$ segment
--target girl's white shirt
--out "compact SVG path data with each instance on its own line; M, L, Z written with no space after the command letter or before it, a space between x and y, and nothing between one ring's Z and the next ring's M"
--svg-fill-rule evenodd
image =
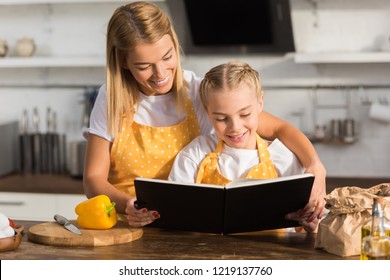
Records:
M194 183L198 169L201 163L208 153L215 151L219 139L217 135L213 134L199 136L180 151L176 158L168 179L172 181ZM218 167L221 174L230 180L242 178L248 173L251 168L260 162L257 149L250 150L248 149L237 149L224 145L218 159ZM276 139L268 145L268 150L279 177L301 174L304 173L305 169L294 154L279 140Z
M177 112L173 93L171 92L164 95L148 96L140 93L140 102L134 115L134 121L137 123L154 127L165 127L177 124L186 117L186 113L184 112L180 114ZM113 143L114 138L108 131L106 105L106 86L102 85L99 90L99 92L92 110L90 118L90 127L83 132L84 136L87 137L89 133L99 136ZM213 132L214 130L200 99L199 88L200 83L203 78L197 77L194 72L188 71L183 72L184 79L188 82L189 86L188 92L196 115L198 120L199 126L202 134L208 134Z

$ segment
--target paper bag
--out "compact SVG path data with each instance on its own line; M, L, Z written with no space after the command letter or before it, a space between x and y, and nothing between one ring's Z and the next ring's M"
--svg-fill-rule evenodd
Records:
M376 185L368 189L352 186L341 187L334 189L331 193L326 196L326 207L329 211L328 215L320 222L315 244L315 248L321 248L333 254L345 257L347 256L360 255L361 249L361 227L371 216L373 200L375 196L384 196L384 214L386 218L390 219L390 183Z

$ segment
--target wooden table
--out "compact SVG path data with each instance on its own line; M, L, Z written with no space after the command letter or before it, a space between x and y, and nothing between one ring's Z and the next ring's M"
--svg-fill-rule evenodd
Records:
M283 260L297 259L304 260L321 260L358 259L358 256L343 258L318 249L314 249L315 234L268 231L230 235L220 235L190 232L172 231L146 227L143 236L139 239L129 243L118 245L99 247L57 247L33 243L27 240L27 234L24 235L23 240L19 248L13 251L0 254L2 260L14 260L18 259L31 260L50 260L55 259L70 260L89 259L112 260L134 259L141 260L150 259L159 259L163 260L174 259L194 260L221 259L248 260L252 259ZM40 222L24 221L17 221L18 224L24 225L26 233L29 227Z

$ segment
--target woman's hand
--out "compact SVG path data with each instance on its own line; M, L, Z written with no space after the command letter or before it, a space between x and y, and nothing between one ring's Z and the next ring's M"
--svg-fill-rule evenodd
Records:
M159 213L156 211L150 211L145 208L140 209L136 209L134 205L136 198L132 198L128 200L127 205L125 211L128 223L131 226L137 227L141 227L149 224L160 217Z

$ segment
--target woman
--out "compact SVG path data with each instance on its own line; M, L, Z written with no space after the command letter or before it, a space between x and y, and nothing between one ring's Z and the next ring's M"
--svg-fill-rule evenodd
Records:
M84 175L84 189L87 196L91 197L100 194L106 194L116 203L118 212L125 214L130 226L145 226L159 217L157 212L144 209L136 209L134 205L135 197L133 182L134 177L167 178L176 155L183 147L200 134L209 134L212 130L212 126L200 101L199 86L201 79L192 72L182 70L180 62L180 48L176 34L167 15L155 5L145 2L135 2L118 8L110 19L107 31L107 71L106 84L101 88L91 115ZM299 131L287 123L267 113L261 113L258 132L263 138L270 139L278 138L297 155L307 172L313 173L316 177L309 203L297 216L310 214L308 220L323 216L325 188L325 170L309 140Z

